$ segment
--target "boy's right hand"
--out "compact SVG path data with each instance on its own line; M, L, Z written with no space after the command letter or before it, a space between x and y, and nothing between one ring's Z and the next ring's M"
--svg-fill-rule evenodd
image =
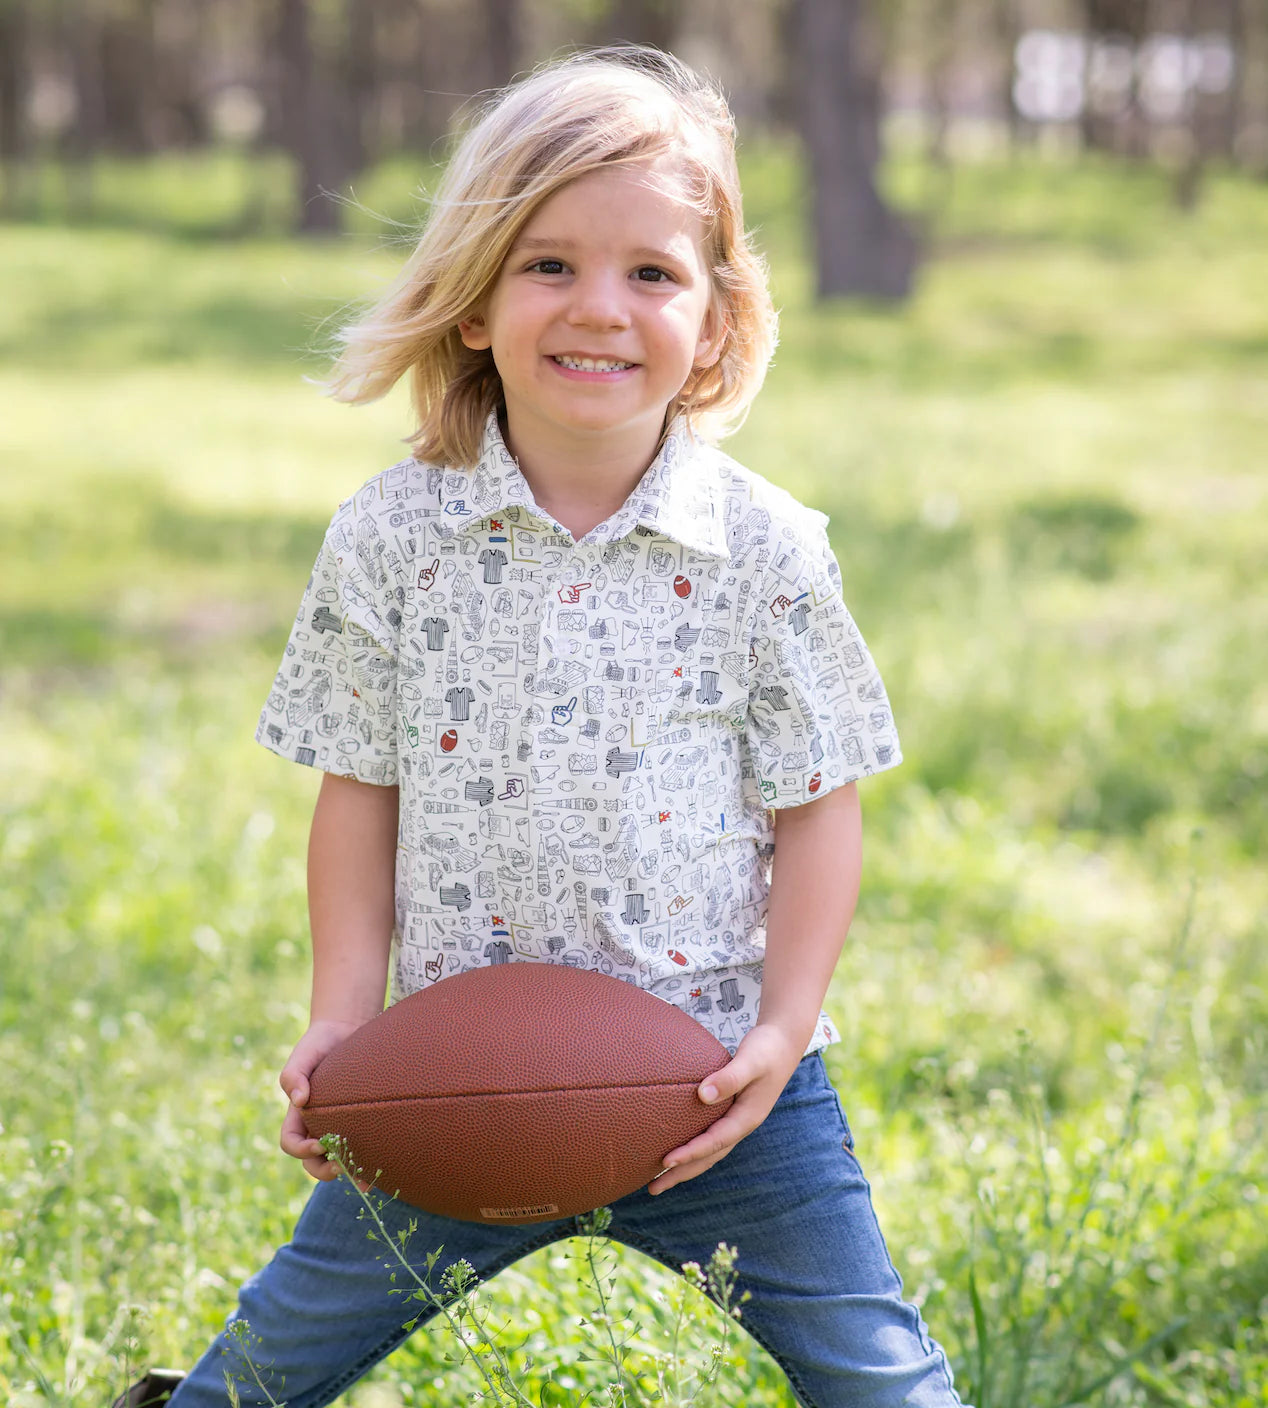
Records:
M319 1141L309 1136L300 1111L310 1095L309 1077L320 1061L363 1023L352 1021L321 1020L312 1022L293 1050L279 1077L279 1084L290 1100L281 1131L280 1146L285 1153L302 1161L305 1169L315 1180L330 1181L338 1177L339 1167L328 1159Z

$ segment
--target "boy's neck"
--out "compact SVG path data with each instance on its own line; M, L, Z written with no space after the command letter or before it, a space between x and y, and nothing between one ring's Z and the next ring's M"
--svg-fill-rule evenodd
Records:
M660 426L620 435L599 431L589 438L503 417L500 423L503 437L539 507L554 516L577 539L611 516L626 502L657 453L662 432Z

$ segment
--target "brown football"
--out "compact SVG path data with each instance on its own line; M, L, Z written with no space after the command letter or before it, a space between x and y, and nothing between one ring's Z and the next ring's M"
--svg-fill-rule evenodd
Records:
M346 1138L352 1159L383 1192L449 1218L498 1224L529 1223L561 1218L609 1204L653 1180L667 1153L703 1132L730 1106L730 1098L707 1107L696 1094L699 1082L728 1063L728 1053L712 1034L679 1008L625 981L560 964L515 962L467 970L405 998L356 1031L313 1070L304 1119L313 1138L334 1132Z

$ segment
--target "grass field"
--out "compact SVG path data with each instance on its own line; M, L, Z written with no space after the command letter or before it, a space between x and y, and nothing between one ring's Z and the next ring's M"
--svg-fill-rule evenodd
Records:
M847 595L888 682L908 761L865 787L865 894L828 999L845 1039L828 1052L895 1261L977 1408L1061 1408L1080 1403L1239 1408L1268 1403L1265 1020L1268 1016L1268 678L1265 674L1268 402L1267 186L1217 174L1193 217L1175 215L1160 174L1029 159L960 169L939 207L917 296L902 310L811 306L797 169L774 149L748 160L749 220L761 227L784 317L778 360L733 453L829 514ZM108 1403L132 1361L190 1363L230 1310L236 1285L284 1240L306 1194L306 1175L277 1152L277 1071L307 1018L304 846L318 777L267 755L250 737L333 505L402 452L403 399L356 411L326 403L302 377L322 369L314 349L350 302L372 292L399 259L364 213L331 244L209 238L232 204L232 168L108 171L100 224L0 226L0 856L0 1396L8 1405ZM486 1289L495 1317L511 1318L534 1396L549 1365L580 1391L606 1382L577 1322L595 1303L574 1281L576 1242L522 1262ZM443 1332L422 1332L346 1399L359 1406L457 1402L479 1384ZM769 1407L793 1403L775 1367L749 1342L733 1340L715 1401ZM667 1278L637 1254L619 1254L616 1301L644 1319L663 1320ZM408 171L396 166L367 184L366 204L406 219ZM896 168L891 184L908 201L929 187L918 167ZM703 1305L695 1331L706 1348L721 1318Z

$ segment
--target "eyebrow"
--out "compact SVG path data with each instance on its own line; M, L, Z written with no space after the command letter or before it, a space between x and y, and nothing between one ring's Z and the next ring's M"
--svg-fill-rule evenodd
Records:
M563 252L576 250L576 242L568 239L555 239L547 237L529 237L518 239L513 246L513 251L553 250ZM639 247L625 252L632 257L652 259L658 261L680 261L681 256L667 250L644 247Z

